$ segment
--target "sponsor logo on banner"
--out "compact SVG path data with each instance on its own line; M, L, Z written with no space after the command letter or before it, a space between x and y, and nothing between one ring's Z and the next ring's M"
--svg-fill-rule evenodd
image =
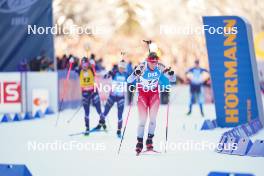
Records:
M213 28L217 28L221 27L226 28L234 28L238 31L235 33L211 33L205 30L206 41L207 47L212 84L215 102L217 123L222 127L231 127L240 125L248 122L253 119L262 118L262 103L260 97L257 96L260 95L258 76L252 36L251 27L246 21L236 16L212 16L203 18L204 25L207 25Z
M32 107L33 105L32 110L32 111L34 115L37 111L41 110L44 114L45 112L45 111L49 106L49 91L46 89L33 89L32 94Z
M17 112L21 112L21 87L20 74L12 73L1 73L0 76L0 113L6 113Z
M1 0L0 3L0 13L15 13L13 12L20 14L22 14L28 11L33 4L39 0Z
M24 15L27 11L28 12L32 5L36 3L39 0L0 0L0 13L10 13L15 15L11 18L11 24L12 26L21 25L25 25L29 23L29 17Z
M21 100L21 94L20 83L18 82L10 82L6 81L8 82L3 82L3 103L19 103Z

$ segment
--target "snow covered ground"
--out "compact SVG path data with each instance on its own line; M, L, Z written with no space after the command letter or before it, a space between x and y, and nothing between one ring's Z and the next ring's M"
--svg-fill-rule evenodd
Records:
M108 117L107 123L109 131L108 133L102 132L92 133L89 137L81 136L68 136L71 134L80 132L84 130L83 109L78 113L73 121L70 124L66 122L77 110L66 110L61 112L58 126L55 127L56 118L57 114L48 116L44 118L35 120L0 124L0 163L26 164L32 173L37 176L51 176L107 175L158 175L206 176L210 171L222 171L252 173L256 175L263 175L263 168L264 158L241 156L226 155L217 153L207 147L203 150L195 149L190 149L192 144L216 144L219 140L222 133L229 129L217 129L210 131L200 131L201 126L204 119L200 116L198 106L194 106L193 114L189 116L184 115L187 111L186 101L183 103L179 103L172 98L172 103L170 107L169 126L169 139L167 153L164 152L166 114L167 106L162 105L159 109L156 132L154 140L155 145L155 149L161 151L162 154L136 156L134 151L136 143L136 130L138 119L137 110L136 106L132 106L127 128L120 155L117 154L118 148L120 141L116 136L117 118L117 110L114 106ZM205 106L205 112L206 118L215 118L214 109L214 105L210 104ZM92 106L91 111L91 126L95 126L98 120L98 116ZM264 139L264 129L252 139ZM127 116L128 108L127 106L124 113L124 119ZM59 148L63 145L67 147L64 150ZM72 149L67 148L72 144Z

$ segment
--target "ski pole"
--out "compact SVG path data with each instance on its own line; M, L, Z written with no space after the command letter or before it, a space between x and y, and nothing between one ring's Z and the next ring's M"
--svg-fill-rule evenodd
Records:
M165 154L167 152L167 148L168 136L168 128L169 114L169 101L167 107L166 121L166 135L165 148Z
M56 125L57 127L58 123L60 114L61 108L62 110L62 105L64 101L64 98L66 90L68 84L67 83L69 79L70 75L70 71L71 71L74 60L73 58L70 58L69 63L70 61L70 65L69 68L67 72L66 81L64 81L63 85L62 98L60 102L58 112L59 110L58 115L56 121L55 127Z
M121 138L121 139L118 151L118 155L119 155L121 148L125 133L128 121L129 118L132 105L132 101L129 106L129 110L126 118L125 125Z
M148 50L150 54L150 49L149 45L153 42L150 40L143 40L143 42L145 42L148 46Z
M82 107L82 103L77 110L67 122L68 123L69 123L74 119L81 109Z

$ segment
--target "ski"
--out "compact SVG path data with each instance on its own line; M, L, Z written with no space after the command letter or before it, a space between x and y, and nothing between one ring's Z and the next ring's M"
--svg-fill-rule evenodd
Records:
M101 132L109 132L106 130L99 130L96 128L91 129L88 133ZM88 132L86 131L81 131L83 132L74 133L69 135L69 136L73 136L84 135Z
M143 155L150 155L157 154L161 154L161 152L156 150L150 149L152 150L146 150L139 152L136 153L136 156Z
M156 150L152 149L151 150L147 150L140 152L142 153L146 153L150 152L157 153L162 153Z
M82 132L74 133L73 134L69 134L69 136L74 136L83 135L87 132L85 131Z

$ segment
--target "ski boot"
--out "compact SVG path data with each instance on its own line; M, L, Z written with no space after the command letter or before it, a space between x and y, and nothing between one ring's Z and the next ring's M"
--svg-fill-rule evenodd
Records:
M90 132L90 131L89 127L86 127L86 132L85 130L84 136L89 136Z
M105 122L104 118L101 122L99 121L102 125L104 131L107 131L107 127L105 123Z
M107 129L105 122L105 120L104 119L100 119L99 122L99 124L93 129L96 131L100 131L102 127L103 127L103 128L106 132L106 127Z
M118 129L116 133L118 138L122 138L121 131L121 129Z
M138 140L136 147L136 152L138 156L141 152L143 148L143 138L137 138L137 142Z
M148 134L148 139L147 137L146 143L147 151L153 151L153 140L151 139L155 136L152 134Z
M122 119L120 120L118 120L118 126L117 124L118 128L117 133L118 138L121 138L122 137L121 133L122 125L122 121L123 123Z

